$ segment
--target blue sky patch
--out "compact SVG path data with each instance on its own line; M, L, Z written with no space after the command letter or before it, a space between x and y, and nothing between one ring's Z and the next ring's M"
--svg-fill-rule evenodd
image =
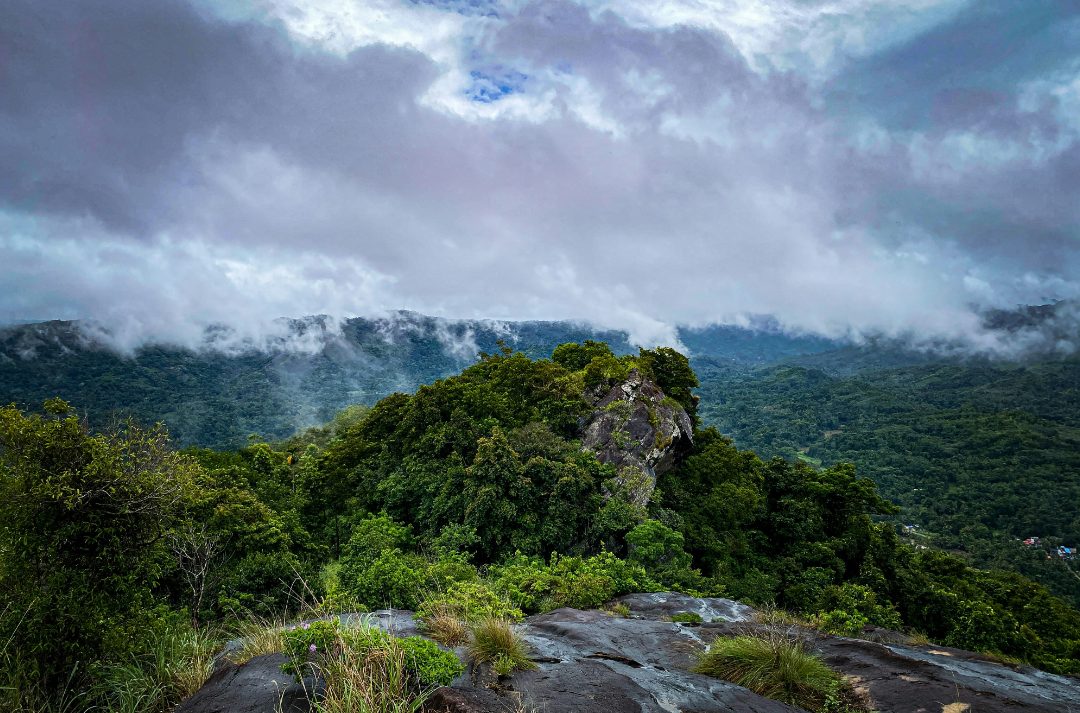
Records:
M421 5L427 5L462 15L473 16L499 17L498 8L499 4L498 0L409 0L412 4Z
M465 91L466 95L473 101L484 103L492 103L500 100L509 95L522 91L524 84L528 77L519 71L500 68L496 68L492 70L474 70L470 72L471 84Z

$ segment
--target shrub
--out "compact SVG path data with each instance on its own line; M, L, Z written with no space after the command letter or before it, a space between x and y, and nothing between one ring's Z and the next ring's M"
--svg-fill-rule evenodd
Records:
M506 593L512 603L526 611L546 611L561 607L571 607L583 609L596 608L615 596L636 591L655 591L656 586L641 567L617 558L614 554L605 551L588 558L562 556L553 553L549 565L537 557L526 557L519 554L501 566L491 568L496 588Z
M322 591L322 596L316 603L314 609L319 615L328 616L348 612L365 612L369 609L357 600L355 596L344 587L341 580L341 564L339 560L325 564L319 573L319 584Z
M366 517L357 523L342 556L339 574L341 585L363 606L375 609L387 606L412 609L418 605L420 593L429 577L429 565L426 560L411 551L412 539L408 528L397 523L385 515Z
M541 558L524 556L520 552L500 565L491 567L489 572L497 589L505 594L515 606L525 611L535 612L540 610L540 602L547 592L549 584L547 565Z
M427 691L417 691L406 663L406 653L403 647L394 643L394 638L371 626L342 632L339 639L340 655L327 658L321 670L326 683L322 698L318 701L316 709L319 713L415 713L421 709L427 697Z
M345 629L339 635L344 649L363 655L369 652L390 646L393 638L389 633L376 626L360 625L361 626Z
M703 620L701 616L694 612L680 612L671 616L671 621L677 623L700 624Z
M318 673L322 661L335 652L338 635L338 619L311 622L291 627L283 633L283 651L289 660L281 665L282 672L291 673L300 681L308 671Z
M421 689L448 685L464 672L464 666L453 652L443 650L435 643L419 636L413 636L398 640L401 647L404 651L406 667L415 678Z
M220 609L246 613L260 617L272 617L288 610L300 597L303 590L304 568L297 555L287 551L259 552L246 555L228 570L221 587L217 603Z
M833 610L819 615L813 621L814 626L820 630L840 636L853 637L859 636L868 623L868 619L860 613L841 610Z
M417 615L426 622L435 617L449 615L468 622L473 622L484 618L495 617L511 619L517 621L523 618L521 610L513 606L506 597L497 593L487 583L476 581L460 581L452 583L444 595L428 597L417 609Z
M449 613L441 612L430 616L424 620L425 627L431 637L445 646L455 647L467 641L469 632L467 624L456 616Z
M729 681L763 696L812 711L821 711L830 700L836 700L841 690L841 679L817 657L805 649L802 641L775 630L762 635L744 635L714 640L693 670L700 673Z
M572 606L578 608L595 608L615 596L640 591L654 591L658 588L642 567L617 557L612 552L605 551L583 560L576 558L560 558L552 556L551 573L556 582L552 592L558 606Z
M901 616L890 602L881 603L876 593L870 588L859 584L846 583L827 588L822 598L820 609L829 612L824 616L836 621L837 627L856 634L867 624L895 630L902 628ZM861 620L861 624L855 625Z
M472 627L472 636L468 651L470 660L475 664L485 663L497 667L496 672L501 676L508 675L516 670L527 670L537 668L529 658L529 648L523 639L514 631L510 622L504 619L489 618L480 621Z
M342 572L349 591L359 604L372 609L382 608L387 606L406 609L415 609L419 602L420 596L428 577L428 563L421 556L396 550L385 551L365 567L355 563L345 563Z

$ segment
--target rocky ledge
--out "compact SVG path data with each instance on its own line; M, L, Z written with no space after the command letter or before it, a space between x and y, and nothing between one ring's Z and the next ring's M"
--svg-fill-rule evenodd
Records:
M618 617L602 611L563 609L527 618L521 630L533 650L538 669L517 673L494 689L485 686L483 679L466 673L449 687L437 690L425 708L430 713L506 713L519 707L549 713L768 713L798 710L760 697L746 689L690 672L696 656L712 639L756 627L753 608L728 600L662 593L628 595L617 600L631 609L630 617ZM804 630L813 649L833 668L847 677L875 710L892 713L1065 713L1079 709L1080 681L1021 666L1000 664L973 653L942 647L913 645L902 633L873 631L874 641L836 637ZM178 708L178 713L306 713L309 709L304 689L278 670L283 657L273 653L242 664L223 663L202 689ZM401 636L417 632L410 612L384 611L369 615L369 620ZM670 622L671 615L684 612L698 613L704 623L691 625Z
M655 383L633 370L626 379L602 393L592 395L594 410L582 423L581 438L583 447L594 453L599 461L614 465L619 472L619 480L629 502L639 506L646 505L655 487L656 477L671 468L679 457L693 448L691 418L679 403L667 397Z

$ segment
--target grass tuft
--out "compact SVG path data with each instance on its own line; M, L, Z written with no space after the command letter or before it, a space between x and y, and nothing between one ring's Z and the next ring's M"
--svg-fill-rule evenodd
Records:
M221 640L216 633L206 629L194 629L185 623L171 622L160 629L152 630L143 654L128 661L104 666L93 695L108 702L109 713L140 713L145 711L168 710L171 706L195 693L209 677L212 671L213 654Z
M756 611L753 618L755 622L767 627L786 628L801 627L807 629L815 629L814 624L807 619L780 608L769 606Z
M829 702L837 700L841 692L842 679L804 646L801 640L779 631L767 631L760 634L748 634L715 640L694 668L696 672L729 681L763 696L812 711L821 711Z
M237 664L242 664L258 656L275 653L280 653L284 651L284 638L283 633L287 625L284 620L276 621L256 617L239 621L235 628L235 633L241 644L239 650L229 655L229 660Z
M631 614L631 609L626 603L619 603L613 604L604 610L607 613L611 615L623 618L628 618Z
M430 637L445 646L453 648L465 643L469 637L469 629L465 622L448 612L438 612L425 621L425 626Z
M406 651L400 646L394 644L392 637L343 637L341 655L329 657L322 664L321 671L326 683L324 694L315 706L318 713L415 713L421 709L427 697L425 692L417 693L414 689L406 662Z
M517 670L527 670L536 668L536 664L529 659L529 648L525 641L516 633L509 620L493 617L481 620L472 627L472 636L468 649L469 660L476 664L482 663L492 665L500 676L506 676Z

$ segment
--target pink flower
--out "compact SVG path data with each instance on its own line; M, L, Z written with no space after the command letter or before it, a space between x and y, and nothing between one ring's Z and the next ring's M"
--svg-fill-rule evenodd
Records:
M310 628L310 624L308 623L304 623L303 625L303 629L305 630L309 630Z
M309 652L313 653L317 651L317 647L314 643L309 646Z

